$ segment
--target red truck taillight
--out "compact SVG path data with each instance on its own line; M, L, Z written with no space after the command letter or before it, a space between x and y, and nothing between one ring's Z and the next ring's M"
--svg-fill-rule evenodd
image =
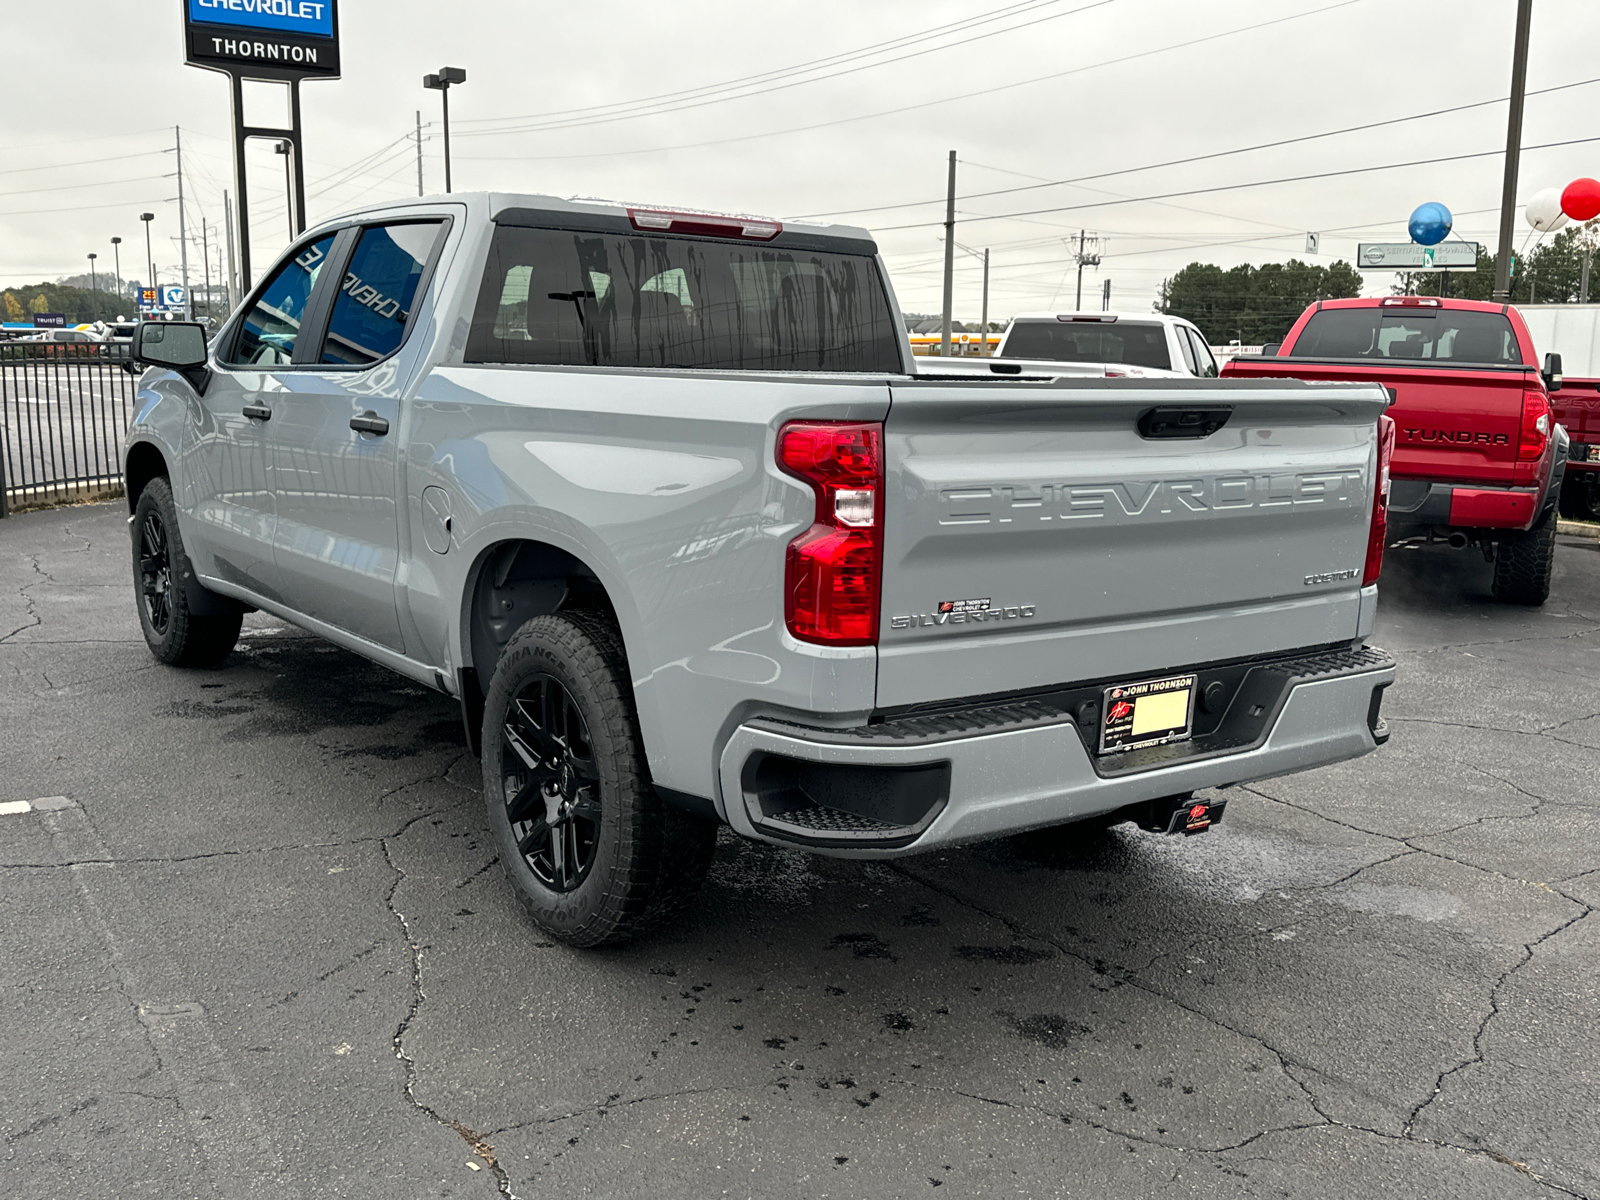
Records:
M838 423L799 421L783 425L777 440L777 463L783 470L810 483L816 495L815 523L787 546L785 570L785 619L790 633L799 640L838 646L874 645L877 639L881 577L883 466L881 422Z
M1537 390L1524 391L1518 453L1518 459L1522 461L1537 460L1542 457L1547 446L1552 424L1552 410L1545 393Z
M1385 414L1378 418L1378 461L1375 491L1362 586L1376 583L1381 573L1387 536L1387 507L1390 491L1392 457L1396 440L1396 426L1394 420Z

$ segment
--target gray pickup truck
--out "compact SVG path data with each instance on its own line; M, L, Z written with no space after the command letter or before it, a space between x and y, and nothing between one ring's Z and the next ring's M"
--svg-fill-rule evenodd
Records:
M723 822L746 837L841 857L886 858L1042 827L1130 820L1171 833L1203 831L1222 807L1192 793L1362 756L1388 736L1378 711L1394 662L1368 645L1384 537L1386 393L1378 385L917 376L885 268L866 230L533 197L477 193L396 203L327 222L296 241L209 343L195 324L142 324L134 356L145 365L124 458L139 617L155 657L171 665L214 666L235 644L244 611L263 610L459 699L505 871L534 922L570 944L594 945L638 934L693 898Z

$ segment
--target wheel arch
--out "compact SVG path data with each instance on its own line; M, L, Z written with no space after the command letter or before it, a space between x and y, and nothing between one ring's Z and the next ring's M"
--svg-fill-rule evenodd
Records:
M483 702L500 652L522 624L532 617L572 609L603 612L620 628L626 657L628 639L616 605L599 572L572 551L536 538L503 538L481 549L467 572L460 616L461 645L465 654L459 688L468 740L475 754L480 751Z
M129 446L126 453L124 467L124 483L126 499L130 515L135 511L140 495L151 480L157 477L171 477L170 468L165 456L157 446L147 441L138 441Z

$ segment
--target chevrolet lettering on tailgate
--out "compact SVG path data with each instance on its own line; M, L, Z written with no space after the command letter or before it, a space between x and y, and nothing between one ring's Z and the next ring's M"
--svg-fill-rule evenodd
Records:
M940 525L1119 519L1256 508L1311 506L1345 506L1361 502L1366 492L1364 471L1333 471L1301 474L1206 476L1185 479L1083 484L1040 484L975 486L940 491Z

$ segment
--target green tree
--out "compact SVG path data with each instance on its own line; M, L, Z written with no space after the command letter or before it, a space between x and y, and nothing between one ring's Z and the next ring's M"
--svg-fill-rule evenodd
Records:
M64 314L68 323L73 324L112 320L119 316L133 316L137 310L136 302L116 295L110 291L66 286L48 282L20 287L5 292L5 321L29 322L33 312L58 312ZM34 293L33 300L24 301L19 297Z
M1236 338L1249 345L1281 340L1308 305L1320 300L1359 295L1362 283L1359 273L1342 259L1327 267L1292 260L1258 267L1246 264L1225 270L1213 264L1191 263L1161 285L1157 310L1182 317L1196 324L1212 344L1220 345Z

